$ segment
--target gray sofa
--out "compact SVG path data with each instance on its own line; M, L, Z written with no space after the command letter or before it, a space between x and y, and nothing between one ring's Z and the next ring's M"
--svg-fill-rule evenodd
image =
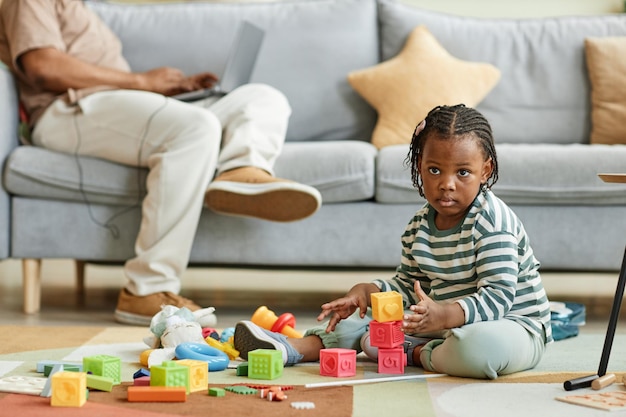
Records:
M583 42L586 36L626 35L626 16L617 15L519 20L465 18L425 11L391 0L315 0L262 3L193 3L129 5L98 2L88 3L122 39L125 55L135 71L170 64L190 73L205 70L220 74L239 21L246 18L267 30L252 81L271 84L286 93L293 109L286 146L276 165L276 175L315 186L322 193L323 207L314 216L296 223L275 223L223 216L204 210L191 253L191 265L271 266L276 267L394 267L400 259L400 236L413 213L423 204L403 163L408 146L398 145L377 149L368 142L378 114L347 84L347 72L372 66L397 54L412 28L423 23L452 55L464 60L488 62L501 69L501 81L477 107L489 118L494 130L500 164L500 179L493 190L518 213L530 235L532 244L544 270L575 271L618 270L626 239L626 185L606 184L596 177L599 172L626 172L626 145L590 145L590 87L585 65ZM17 99L11 75L3 68L0 72L0 158L3 162L3 183L0 193L0 257L24 259L27 312L38 310L38 259L67 258L90 262L122 262L131 256L139 222L144 171L95 159L64 154L17 144Z

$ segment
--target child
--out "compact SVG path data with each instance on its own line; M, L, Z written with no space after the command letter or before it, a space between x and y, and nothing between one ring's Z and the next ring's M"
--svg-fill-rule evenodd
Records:
M532 368L540 361L546 345L552 341L549 304L538 270L540 264L535 258L521 221L490 189L498 177L498 167L491 127L481 113L463 105L434 107L414 131L407 160L410 164L413 183L427 202L411 219L402 237L402 258L394 278L356 285L343 297L323 305L317 321L329 318L327 325L310 328L302 339L289 338L265 330L248 321L237 323L233 343L244 359L251 350L261 348L281 350L285 364L319 360L319 349L338 347L370 351L367 335L371 315L368 309L371 294L380 291L396 291L402 294L406 311L402 322L409 365L421 366L429 371L464 377L495 379L499 376Z

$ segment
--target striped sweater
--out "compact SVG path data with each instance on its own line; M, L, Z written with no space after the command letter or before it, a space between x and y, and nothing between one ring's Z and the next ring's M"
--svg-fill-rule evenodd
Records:
M422 288L434 301L443 303L458 302L464 311L466 324L490 320L508 319L517 322L549 344L552 340L549 302L538 271L539 263L535 258L522 223L510 208L490 191L479 193L463 222L453 229L440 231L435 226L435 211L428 203L418 211L408 225L402 237L402 254L401 265L397 268L395 277L389 280L377 280L373 282L383 291L396 291L402 294L405 308L419 301L414 292L414 281L419 280Z

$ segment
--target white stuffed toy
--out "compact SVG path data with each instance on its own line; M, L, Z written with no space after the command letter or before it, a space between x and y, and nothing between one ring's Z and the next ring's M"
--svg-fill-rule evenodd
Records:
M160 364L164 361L171 360L175 357L175 348L182 343L201 343L205 341L202 335L202 327L213 327L216 323L215 309L212 307L206 308L192 312L188 309L168 305L161 308L163 309L152 318L150 328L152 335L144 338L144 342L153 350L148 357L148 366L155 364Z

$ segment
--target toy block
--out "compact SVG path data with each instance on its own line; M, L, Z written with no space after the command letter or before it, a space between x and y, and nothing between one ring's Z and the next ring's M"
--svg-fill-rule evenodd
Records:
M189 369L189 384L190 392L195 392L204 391L207 389L209 378L209 372L208 367L206 362L197 360L186 359L176 361L177 364L188 367Z
M378 372L386 374L404 374L404 369L407 364L407 357L403 347L395 347L397 348L383 349L378 349Z
M51 366L51 368L58 364L63 365L70 365L75 366L79 368L79 371L82 371L82 364L80 363L67 362L63 361L49 360L41 360L43 361L38 361L36 365L36 372L40 373L44 373L47 365Z
M104 377L91 374L88 374L86 382L87 388L102 391L111 392L114 384L112 379L108 377Z
M24 376L16 376L0 377L0 392L5 392L40 396L49 378L38 377Z
M67 364L61 364L61 370L71 372L81 372L82 370L82 366L75 365L65 363ZM43 374L45 377L49 377L55 365L51 364L45 364L43 370Z
M190 372L189 367L177 364L175 361L167 361L162 363L162 365L155 365L151 367L151 375L150 384L151 386L174 387L184 387L187 393L190 393Z
M281 352L276 350L258 349L248 353L248 377L254 379L264 379L271 380L282 376L284 367Z
M127 399L130 402L185 402L187 399L187 392L185 387L146 386L128 386Z
M225 395L225 389L221 388L217 388L213 387L214 388L209 388L208 393L209 396L220 397L224 397Z
M133 379L134 379L147 376L148 378L150 375L150 371L144 368L142 368L138 370L133 374Z
M248 370L249 366L248 362L244 362L242 363L237 365L236 371L236 375L239 376L248 376Z
M150 386L150 376L141 376L143 377L134 378L133 383L134 386Z
M55 365L54 364L53 368L41 393L40 396L45 397L50 397L51 395L52 389L51 385L52 381L51 375L52 376L55 374L63 371L63 365L59 363Z
M402 331L402 321L383 322L383 323L374 320L369 323L370 339L370 345L379 348L394 348L403 345L404 341L404 334Z
M107 355L94 355L96 356L84 357L83 360L83 371L87 373L91 373L94 375L111 378L115 384L120 384L121 380L121 359L118 357Z
M381 323L385 322L400 321L403 319L404 310L403 306L403 302L401 294L395 291L390 291L388 292L383 292L373 293L371 296L371 306L373 319Z
M63 372L57 372L51 376L51 406L64 407L80 407L84 405L87 399L86 373L82 372Z
M348 377L356 375L356 350L341 348L320 349L320 375L324 376L341 377Z

